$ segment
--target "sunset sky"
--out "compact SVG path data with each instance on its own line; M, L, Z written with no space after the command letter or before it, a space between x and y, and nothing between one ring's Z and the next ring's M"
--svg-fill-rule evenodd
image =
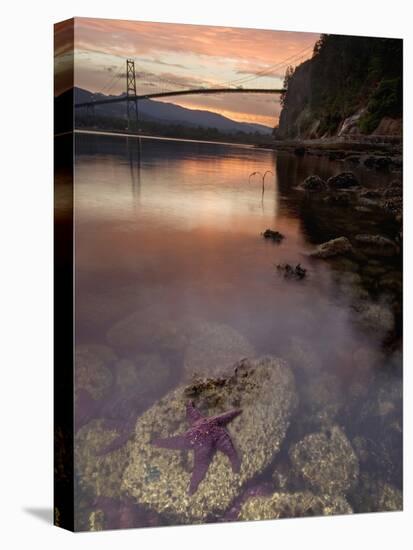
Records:
M149 93L162 88L166 90L218 86L230 81L247 88L276 88L282 86L286 66L290 64L294 66L311 57L313 45L318 38L318 34L249 29L96 19L75 18L75 85L90 91L116 95L126 91L125 76L126 58L134 58L136 66L138 93ZM216 112L238 121L262 123L272 127L276 124L279 111L278 96L249 94L231 95L220 94L215 96L201 95L166 98L162 101L178 104L191 109L203 109ZM264 70L266 75L253 79Z

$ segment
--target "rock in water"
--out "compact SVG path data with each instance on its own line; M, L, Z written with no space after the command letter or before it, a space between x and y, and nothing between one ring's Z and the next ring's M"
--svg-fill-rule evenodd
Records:
M398 254L399 248L394 241L388 238L381 235L359 234L361 235L356 235L355 240L357 243L363 250L366 254L374 256L393 256Z
M327 181L327 186L332 189L347 189L359 186L359 182L355 176L352 172L343 172L331 177Z
M276 492L270 496L256 497L250 498L243 504L238 517L239 520L249 521L297 517L345 514L352 514L352 509L344 497L340 496L320 495L316 495L308 491L290 493Z
M252 346L247 339L234 329L227 325L216 323L204 323L203 327L199 335L190 342L186 351L184 358L184 370L188 378L195 375L208 376L218 373L227 367L230 367L238 361L244 358L254 356L255 352Z
M101 456L97 454L119 436L119 430L105 429L103 420L93 420L81 428L77 433L75 440L75 455L76 473L78 477L79 483L84 490L91 491L94 497L102 497L119 498L123 470L126 466L129 458L131 442L129 441L122 447L108 454Z
M201 522L222 514L240 493L245 482L261 472L272 460L279 450L289 424L291 414L295 408L297 399L293 375L290 369L284 361L271 357L241 361L231 374L220 378L213 378L188 386L181 386L163 398L137 420L130 456L130 462L123 474L122 491L147 508L165 514L175 521L183 523ZM190 496L188 490L193 467L193 453L159 448L150 443L158 438L164 438L184 432L188 427L185 417L185 410L188 399L192 399L197 407L208 417L235 408L242 409L242 414L233 420L227 427L241 460L240 473L234 473L227 457L221 453L216 453L204 478L194 494Z
M311 488L324 494L333 495L344 495L356 485L359 474L359 465L357 457L349 441L343 431L337 426L333 426L331 430L310 434L289 449L289 455L295 470L308 483Z
M321 191L326 189L326 184L325 182L320 176L316 175L309 175L297 188L309 191Z
M265 239L269 239L275 242L279 243L284 239L284 235L277 231L272 230L270 229L266 229L263 234L262 234Z
M352 246L349 240L345 237L338 237L340 238L333 239L317 246L316 249L309 254L311 257L324 259L348 253L352 251Z
M112 383L112 374L110 368L112 363L116 357L112 350L106 346L96 345L77 345L75 353L75 370L76 390L85 390L89 392L93 399L98 400L102 398L108 391Z

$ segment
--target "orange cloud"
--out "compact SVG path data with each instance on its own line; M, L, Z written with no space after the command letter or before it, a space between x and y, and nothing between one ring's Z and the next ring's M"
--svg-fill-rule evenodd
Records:
M314 43L319 38L319 34L254 29L100 19L75 18L76 85L94 91L99 91L111 77L108 67L121 66L127 58L135 58L141 79L137 84L145 90L145 76L151 75L154 81L167 81L167 85L181 89L186 83L191 87L210 86L232 81L245 87L280 87L287 64L296 65L311 56ZM208 96L190 97L174 102L183 106L212 110L238 120L273 125L278 118L279 108L278 104L269 105L262 97L222 96L219 104ZM121 93L124 89L123 79L117 79L110 93ZM153 88L153 84L148 81L147 88Z

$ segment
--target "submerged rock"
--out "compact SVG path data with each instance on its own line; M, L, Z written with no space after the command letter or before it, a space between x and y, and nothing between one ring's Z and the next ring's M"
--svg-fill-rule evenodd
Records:
M289 455L295 470L308 484L311 488L323 494L336 495L345 495L356 485L359 474L359 465L357 457L349 441L343 431L338 426L334 426L329 430L308 435L302 440L290 448Z
M309 254L311 257L324 259L344 254L349 254L352 250L352 246L349 240L345 237L339 237L326 242L321 244L316 247L314 251Z
M147 394L159 393L165 386L170 375L169 367L158 354L138 354L132 359L122 359L115 364L116 374L116 383L120 391L127 394L131 388L142 395Z
M354 505L355 509L358 513L368 513L392 511L399 511L403 510L403 496L401 491L391 484L373 478L368 474L362 474L360 478L360 482L351 497L351 501Z
M347 189L357 187L360 185L355 175L351 172L343 172L331 177L327 181L327 186L331 189Z
M128 462L129 458L131 442L116 450L109 454L103 455L99 454L102 449L106 447L120 435L118 430L105 428L105 422L101 419L97 419L90 422L79 430L75 438L75 457L76 473L81 487L86 490L92 493L94 497L105 497L118 498L120 495L120 490L122 474Z
M182 523L200 522L223 513L234 499L240 494L245 483L264 470L279 450L297 400L292 372L284 361L269 356L259 359L242 361L236 367L233 374L178 388L166 396L140 417L136 423L135 436L131 451L131 460L123 475L122 490L147 508L167 515ZM240 473L234 473L227 457L221 453L215 454L206 474L195 493L191 497L188 491L193 465L193 453L158 448L150 443L159 437L169 437L187 430L185 411L188 399L192 399L197 407L208 417L235 408L241 408L243 412L228 425L228 431L241 459Z
M355 236L355 240L358 246L362 247L364 253L369 255L378 256L393 256L398 254L399 248L394 241L388 238L381 235L360 234Z
M161 304L140 309L114 324L107 332L107 341L116 349L126 352L158 351L162 350L172 352L182 351L198 331L202 330L203 323L199 318L185 317L176 319L171 311Z
M208 375L213 375L232 365L243 358L254 356L255 352L252 346L244 336L228 325L216 323L204 323L202 328L193 340L188 344L184 358L184 370L187 376Z
M351 507L343 496L319 495L314 494L308 491L290 493L286 492L278 492L274 493L270 496L264 496L252 497L245 502L240 511L238 518L240 520L262 520L311 516L327 516L341 514L350 514L353 512Z
M116 356L112 350L106 346L96 345L78 345L75 351L75 386L76 390L86 390L94 400L99 400L107 393L112 383L112 375L110 367Z
M309 191L321 191L326 189L326 183L320 176L316 175L309 175L297 188Z
M309 374L313 374L321 369L322 365L322 362L319 355L315 351L312 345L308 342L298 337L293 336L291 339L290 344L285 354L285 357L289 364L294 368L301 369Z
M393 312L390 307L384 304L372 302L368 300L362 300L352 306L356 313L355 321L365 330L375 336L381 338L394 330L395 324L395 320Z
M283 236L280 232L269 229L266 229L263 234L262 234L265 239L269 239L275 242L280 243L284 238L284 234Z
M312 377L303 385L300 397L300 402L305 415L305 422L319 428L331 425L334 420L344 405L344 397L340 382L335 375L325 372Z

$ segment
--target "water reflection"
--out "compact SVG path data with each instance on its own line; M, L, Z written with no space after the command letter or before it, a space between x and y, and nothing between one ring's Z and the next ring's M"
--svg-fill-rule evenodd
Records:
M288 358L294 370L302 403L290 434L289 444L310 431L320 429L320 422L334 421L345 427L348 437L366 436L372 449L364 467L367 474L384 477L396 486L401 486L401 432L386 432L383 416L366 410L367 404L380 410L383 387L394 387L401 379L400 342L400 319L388 331L366 330L359 324L357 307L374 304L368 315L385 315L384 309L400 301L400 295L373 285L376 272L396 279L400 271L399 258L383 258L365 261L339 260L327 263L312 261L306 256L315 244L343 235L350 238L359 233L393 233L392 224L373 213L361 213L310 200L295 187L312 172L327 177L343 170L342 165L324 158L296 156L251 148L216 144L179 142L144 139L77 135L75 210L76 222L76 341L78 346L104 346L106 355L112 353L117 359L95 361L109 364L108 373L100 375L103 388L95 404L84 393L77 411L80 426L94 418L104 417L122 428L126 441L134 418L187 376L192 363L188 357L192 334L219 330L243 349ZM309 277L298 283L277 275L276 263L305 264ZM147 390L137 399L134 384L132 395L119 394L119 375ZM267 178L263 201L260 184L248 184L251 172L271 170L275 175ZM364 186L373 186L378 178L391 179L391 175L381 175L358 168L356 173ZM286 235L281 245L264 240L260 234L269 227ZM150 364L152 373L137 383L133 363ZM401 409L392 401L391 420L401 426ZM384 436L389 442L385 451L376 450ZM205 375L213 373L216 364L206 365ZM392 451L386 459L391 468L382 465L390 444ZM202 352L209 357L207 346Z

